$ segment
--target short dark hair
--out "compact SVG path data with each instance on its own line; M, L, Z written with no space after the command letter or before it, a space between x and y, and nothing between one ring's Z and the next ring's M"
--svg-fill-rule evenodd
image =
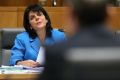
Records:
M106 8L108 4L112 4L113 2L113 0L71 0L72 2L73 7L74 9L74 13L77 17L80 22L81 25L88 25L86 26L100 23L104 23L105 20L108 15L107 16L107 12Z
M36 12L42 12L45 17L48 21L46 25L46 35L47 37L51 37L52 34L51 31L52 30L51 21L48 14L42 6L37 4L32 4L30 5L25 9L23 21L23 25L26 31L27 33L28 31L29 36L34 39L35 38L37 37L37 32L36 34L35 30L30 28L31 26L29 22L29 14L31 11Z

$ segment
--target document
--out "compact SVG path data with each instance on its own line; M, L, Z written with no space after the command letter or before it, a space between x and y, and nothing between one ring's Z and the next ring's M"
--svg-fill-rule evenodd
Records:
M36 62L41 63L39 64L44 65L45 61L45 51L44 47L41 46L39 50L38 56L37 57Z
M10 66L6 66L2 65L0 68L0 74L24 74L29 73L27 74L31 73L29 74L33 73L31 74L35 73L40 74L43 72L44 68L45 67L36 67L34 68L20 65Z

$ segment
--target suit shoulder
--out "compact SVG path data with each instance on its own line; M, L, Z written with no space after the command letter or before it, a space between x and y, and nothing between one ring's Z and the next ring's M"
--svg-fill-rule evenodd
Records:
M52 34L57 35L65 35L64 32L64 31L57 29L53 29L52 32Z
M24 39L30 36L29 35L25 30L24 32L22 32L16 35L18 36L15 36L19 39Z
M66 39L65 33L60 31L57 29L53 29L52 32L52 38L56 41L65 41Z

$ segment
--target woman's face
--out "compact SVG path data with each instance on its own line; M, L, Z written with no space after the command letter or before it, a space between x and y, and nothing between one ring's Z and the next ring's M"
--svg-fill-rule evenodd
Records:
M41 12L32 12L32 10L29 14L29 22L31 26L31 28L33 28L35 30L39 30L45 28L48 21L45 17L43 13Z

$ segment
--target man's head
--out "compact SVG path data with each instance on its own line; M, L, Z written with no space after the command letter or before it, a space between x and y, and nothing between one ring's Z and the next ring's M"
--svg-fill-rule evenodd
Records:
M108 17L109 11L108 12L109 9L108 8L112 5L113 5L114 0L70 0L71 4L73 8L73 17L76 17L73 19L76 19L80 26L81 25L87 26L101 23L105 23L105 22Z

